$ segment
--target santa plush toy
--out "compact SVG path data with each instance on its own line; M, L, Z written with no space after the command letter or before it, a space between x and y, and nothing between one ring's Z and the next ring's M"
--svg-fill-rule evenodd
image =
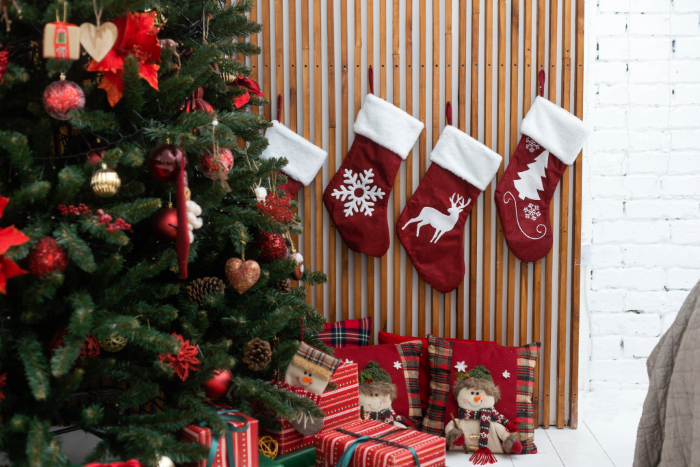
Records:
M397 396L397 390L388 373L376 362L370 361L365 368L359 375L360 382L359 387L359 401L362 413L362 418L374 420L393 425L402 428L406 428L406 425L414 425L405 417L398 414L393 410L392 405Z
M475 464L481 465L497 462L492 453L522 453L522 446L520 442L520 435L515 424L507 419L495 409L495 404L500 400L500 389L495 385L489 370L482 366L478 366L465 373L458 373L453 389L453 394L457 401L459 408L455 426L455 419L447 424L445 431L449 449L476 450L470 459Z
M279 387L311 400L318 405L322 395L336 370L342 362L335 358L302 342L287 368L284 381L278 383ZM326 417L313 417L300 411L295 418L288 420L296 430L303 435L308 436L318 433L323 426Z

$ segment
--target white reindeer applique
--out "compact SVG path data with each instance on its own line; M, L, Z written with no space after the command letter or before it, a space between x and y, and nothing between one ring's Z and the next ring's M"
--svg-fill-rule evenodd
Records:
M436 230L434 236L429 243L437 243L444 233L451 231L454 227L463 209L471 203L471 198L464 204L464 198L454 193L450 199L451 207L447 209L450 215L446 215L431 207L424 207L418 216L406 222L402 229L403 230L410 224L414 222L419 222L416 233L416 237L419 237L420 228L424 225L429 224ZM455 195L458 198L455 200Z

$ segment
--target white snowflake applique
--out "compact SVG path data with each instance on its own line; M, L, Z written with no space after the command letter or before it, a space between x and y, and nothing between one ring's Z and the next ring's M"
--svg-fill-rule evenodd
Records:
M402 369L402 363L399 361L397 361L393 363L394 368L398 370L401 369Z
M531 203L527 205L529 206L524 207L523 210L525 214L525 218L527 219L536 220L541 214L540 209L539 211L539 206L538 206Z
M346 358L345 363L351 364L355 362L349 359L347 359Z
M533 140L527 137L526 142L526 149L531 153L539 149L540 145Z
M455 366L458 372L465 372L467 368L467 366L463 360L462 362L458 362Z
M503 372L502 376L507 379L510 377L510 374L507 370Z
M337 199L343 201L348 200L345 204L345 217L352 216L354 212L363 213L367 216L371 217L374 210L373 206L378 199L383 199L385 194L381 189L376 186L372 186L373 180L373 169L364 170L364 174L354 173L349 169L345 169L344 184L340 186L340 189L334 189L331 195Z

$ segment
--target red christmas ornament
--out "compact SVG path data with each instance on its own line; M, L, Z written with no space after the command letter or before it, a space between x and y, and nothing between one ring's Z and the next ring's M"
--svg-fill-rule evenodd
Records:
M276 193L270 193L264 200L260 201L256 204L257 210L262 214L267 216L273 220L280 223L286 223L292 221L294 217L294 215L291 209L291 203L289 198L285 196L280 196Z
M263 262L267 263L288 258L287 257L287 246L284 238L281 234L265 232L260 232L257 238L257 245L261 252L260 259Z
M34 248L30 251L28 259L29 265L29 271L34 275L40 278L44 278L54 271L64 272L67 268L68 262L67 250L58 244L53 237L47 236L40 240Z
M232 383L232 375L230 371L225 369L217 371L211 379L204 383L206 397L213 399L218 399L226 395Z
M165 354L157 355L160 361L173 367L173 371L183 382L189 377L189 371L197 371L201 369L201 365L199 359L197 358L198 348L194 345L190 345L189 340L185 340L179 335L173 332L172 336L176 337L180 341L181 345L180 350L178 354Z
M78 359L79 360L86 357L95 358L99 356L101 350L98 339L90 332L85 338L85 342L82 346ZM57 331L52 338L50 342L50 347L53 354L55 350L63 345L65 336L68 332L68 328L67 325Z
M175 242L177 237L177 230L178 222L176 209L172 207L172 203L170 202L168 207L163 207L154 213L151 223L154 237L159 240L165 242Z
M152 175L160 182L175 183L180 165L182 162L187 169L188 160L182 147L171 144L161 144L151 151L148 162L149 170Z
M183 110L188 113L195 111L204 111L210 113L214 113L214 107L203 99L204 91L202 87L198 87L195 91L185 102L177 109L181 111Z
M199 159L198 168L205 176L211 179L214 179L214 175L216 171L220 170L220 166L215 162L213 154L210 152L205 154L200 154ZM234 158L232 152L226 148L219 148L219 160L223 166L224 174L228 174L234 165Z
M7 373L3 373L5 374L0 375L0 389L6 386L6 379ZM0 403L5 397L5 395L0 390Z
M83 90L75 83L70 81L66 81L62 74L61 80L51 83L44 92L43 99L43 103L46 110L50 116L59 120L68 120L68 113L73 110L82 110L85 105L85 96Z
M8 61L9 55L9 51L7 50L0 50L0 85L4 84L4 77L9 60ZM0 49L4 48L3 47L1 43L0 45Z
M251 78L240 75L228 86L238 86L246 89L246 93L238 97L234 98L234 104L237 109L247 104L251 100L250 93L254 94L259 97L265 96L264 94L255 80Z

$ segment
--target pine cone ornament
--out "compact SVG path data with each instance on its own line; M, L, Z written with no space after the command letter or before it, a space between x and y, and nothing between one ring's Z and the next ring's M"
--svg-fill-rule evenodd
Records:
M224 294L225 286L224 282L220 279L213 277L206 277L204 278L194 280L187 288L188 298L193 302L200 304L204 296L210 294Z
M272 351L269 342L257 338L255 338L248 342L244 351L244 355L243 362L247 364L249 368L254 371L262 371L271 361L271 357Z
M272 285L272 287L279 291L283 293L288 293L292 292L293 288L293 284L292 280L288 278L278 282Z

